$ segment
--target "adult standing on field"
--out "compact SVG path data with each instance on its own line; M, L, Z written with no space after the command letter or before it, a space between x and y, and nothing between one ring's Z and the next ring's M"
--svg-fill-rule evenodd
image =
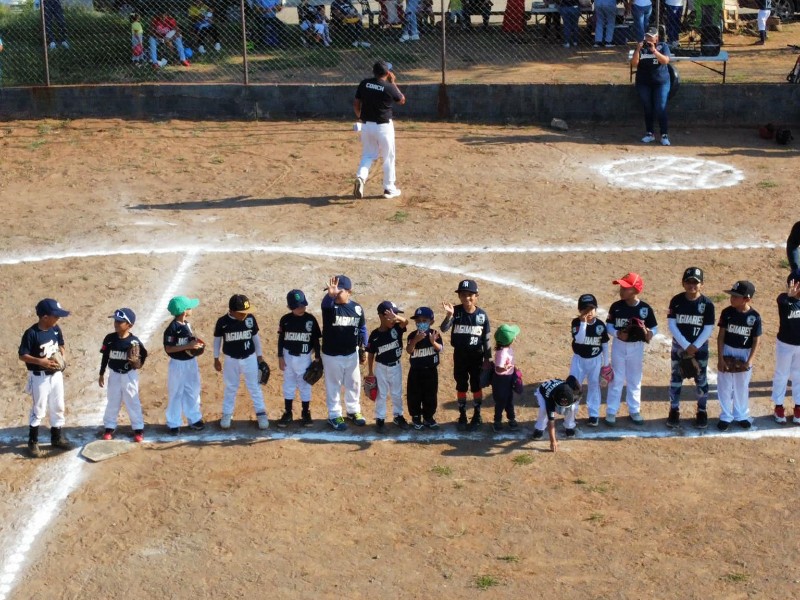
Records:
M361 124L362 155L354 187L354 197L360 199L364 194L364 186L369 174L369 170L373 162L380 156L383 160L383 197L388 199L400 196L402 192L395 186L395 137L392 119L392 104L396 102L401 105L405 104L406 99L395 84L396 79L390 62L378 61L373 66L373 77L362 80L358 87L353 104L354 111Z

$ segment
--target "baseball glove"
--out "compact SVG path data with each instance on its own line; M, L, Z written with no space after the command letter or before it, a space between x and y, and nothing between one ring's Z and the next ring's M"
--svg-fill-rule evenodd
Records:
M483 389L491 386L495 369L494 361L485 361L482 367L480 375L480 387Z
M323 375L324 371L322 362L319 360L314 360L305 371L303 376L303 380L310 385L314 385Z
M692 379L697 378L700 373L700 364L694 356L690 356L683 351L680 356L680 361L679 366L681 375L683 379Z
M132 343L128 350L127 357L127 361L131 369L137 370L142 367L144 362L141 350L141 347L139 343Z
M202 345L195 349L188 350L186 351L190 356L197 357L201 356L205 350L205 342L199 338L193 338L189 341L195 341Z
M513 389L514 393L521 395L524 391L524 383L522 373L519 368L515 368L513 376Z
M263 385L267 385L271 374L270 368L266 362L262 360L258 363L259 377L259 384Z
M365 395L372 401L376 401L378 391L377 378L374 376L366 376L363 383L363 387Z
M730 373L735 373L748 371L749 369L746 362L734 357L728 356L724 356L723 360L725 364L725 372Z
M604 387L611 383L614 378L614 373L613 368L609 365L603 365L600 370L600 386Z
M643 320L638 318L633 319L631 319L625 330L627 333L627 342L646 342L646 327Z
M46 373L51 374L58 372L64 371L67 365L63 355L60 351L57 351L49 357L48 360L54 361L59 364L57 368L45 371Z

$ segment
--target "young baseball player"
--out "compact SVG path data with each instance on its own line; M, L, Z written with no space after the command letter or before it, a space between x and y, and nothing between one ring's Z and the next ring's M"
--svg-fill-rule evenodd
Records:
M38 442L39 427L47 410L51 427L51 447L67 450L74 448L64 436L62 430L65 420L64 414L65 408L63 378L59 363L54 356L58 352L65 361L66 355L62 330L57 324L60 318L69 316L69 311L65 310L55 299L47 298L38 302L35 309L38 321L23 333L19 350L19 357L26 365L28 376L26 391L32 395L32 406L29 419L28 455L35 459L42 455Z
M166 424L170 433L178 435L185 416L191 430L200 431L205 428L201 408L201 381L198 362L195 353L204 348L204 343L195 336L189 321L193 309L199 305L199 300L180 295L172 298L168 304L168 311L174 318L164 332L163 337L164 350L170 358L167 377L168 393L168 402L166 410Z
M694 425L702 430L707 427L707 406L708 394L707 367L709 356L708 341L713 332L715 321L715 308L713 302L702 293L704 274L699 267L689 267L684 272L682 280L684 292L674 296L669 303L668 316L668 327L672 335L671 358L670 407L666 425L671 428L680 427L680 399L683 377L680 366L683 355L694 357L699 365L699 371L695 381L697 404L697 410Z
M236 398L242 375L253 403L259 429L266 430L269 426L262 390L259 384L259 373L258 364L263 360L263 356L257 321L250 312L251 306L249 299L244 295L233 295L229 300L229 312L217 321L214 332L214 367L217 372L223 372L224 385L223 412L220 424L221 429L230 429ZM221 351L225 356L224 369L220 357Z
M362 350L367 341L366 319L361 305L351 300L352 282L346 275L339 275L330 279L327 288L327 294L322 300L322 362L323 362L329 425L336 431L346 430L347 426L342 415L341 400L343 388L347 417L356 425L363 426L367 423L361 412L360 401L361 385L359 365L366 361L366 355Z
M287 308L291 311L283 316L279 322L277 347L278 351L279 368L283 373L283 391L285 406L284 412L278 423L278 427L285 428L293 422L293 402L299 389L302 406L301 423L304 427L311 427L313 423L310 411L310 404L312 393L311 385L304 380L303 376L313 360L320 361L320 344L321 332L317 319L307 311L308 302L303 291L295 289L287 293Z
M588 385L586 402L589 415L588 426L597 427L599 423L599 411L601 402L600 379L601 369L609 363L608 347L609 337L605 323L596 317L598 304L595 296L591 294L582 294L578 300L578 306L579 316L571 321L571 327L573 356L570 367L570 373L581 385L586 380Z
M494 337L496 345L494 359L494 373L492 379L492 392L495 404L493 427L493 432L499 432L503 429L502 420L504 410L508 420L509 429L513 431L518 429L513 402L513 388L516 369L514 355L513 344L521 329L515 325L502 324L494 333Z
M130 332L137 318L131 308L119 308L109 318L114 319L114 332L105 336L100 351L102 355L98 381L100 388L105 387L105 374L106 368L110 369L107 389L107 403L103 419L104 429L102 439L111 440L114 435L121 406L124 402L131 424L134 442L139 443L143 441L144 424L139 393L139 379L137 367L131 364L128 359L129 351L132 346L139 345L141 367L147 358L147 350L138 338Z
M774 414L775 421L779 423L786 423L784 403L788 379L792 380L792 398L794 407L793 422L800 425L800 272L795 272L787 278L787 292L781 293L777 299L779 318L779 327L776 343L776 356L772 390L772 399L775 405Z
M641 276L635 273L629 273L611 283L621 286L619 290L620 299L612 304L608 312L607 329L609 335L613 340L611 354L611 364L615 375L607 392L607 405L606 424L613 426L616 422L616 415L620 406L623 386L627 386L626 400L630 418L634 424L643 424L643 419L640 414L641 396L641 386L645 343L649 343L653 336L657 334L657 321L652 308L638 297L642 292L644 284ZM644 341L629 341L629 325L633 319L640 319L644 325Z
M532 438L536 440L543 438L545 425L547 423L551 451L556 452L558 447L555 429L555 416L557 412L564 414L565 420L565 433L567 437L574 437L576 432L575 416L581 397L581 385L575 377L569 375L566 380L554 379L544 381L537 389L535 393L539 408L539 412Z
M478 292L477 282L471 280L464 280L459 283L456 292L462 305L456 307L446 302L441 303L447 315L440 326L442 332L447 332L452 326L451 343L454 349L454 375L459 413L458 430L468 429L471 431L479 428L482 422L481 412L482 392L480 376L483 363L491 359L491 332L489 318L485 311L477 306ZM473 401L473 414L468 426L466 413L467 389L471 390Z
M143 43L143 27L138 14L136 13L130 13L131 31L132 59L133 65L139 67L145 63L145 57Z
M380 324L369 336L366 348L367 358L368 376L376 376L378 386L375 411L377 431L383 432L385 428L385 420L387 412L388 396L391 395L394 425L401 429L408 429L408 423L403 415L402 394L402 371L401 360L403 349L403 337L407 329L408 319L402 316L403 312L392 302L387 300L380 303L377 308Z
M424 306L417 308L412 318L416 325L416 331L409 335L406 350L409 354L409 370L407 382L407 400L409 413L412 418L412 425L415 430L420 430L426 427L433 430L439 427L434 416L438 406L438 373L439 355L443 348L441 334L431 327L434 322L434 314L432 309Z
M718 361L718 376L717 389L721 411L718 428L721 432L727 430L732 420L745 430L751 427L749 416L749 385L752 373L752 366L759 344L762 333L762 322L759 313L753 309L750 303L756 288L750 281L737 281L726 293L731 294L730 305L721 312L719 323L720 330L717 339ZM728 372L725 360L728 356L745 363L746 370L735 372Z

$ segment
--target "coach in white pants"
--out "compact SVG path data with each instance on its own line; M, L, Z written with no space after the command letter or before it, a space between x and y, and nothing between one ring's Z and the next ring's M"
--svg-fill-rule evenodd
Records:
M348 355L328 355L323 352L322 357L326 390L326 400L329 419L336 419L342 416L342 387L344 391L345 408L348 415L360 414L361 410L359 396L361 387L358 351Z
M396 86L391 64L384 61L378 61L373 66L374 77L362 80L358 87L353 104L355 114L361 123L362 156L354 186L354 197L359 199L364 197L364 185L367 180L372 163L380 157L383 157L383 197L388 199L400 196L402 192L395 186L395 139L392 108L392 103L405 104L405 97Z

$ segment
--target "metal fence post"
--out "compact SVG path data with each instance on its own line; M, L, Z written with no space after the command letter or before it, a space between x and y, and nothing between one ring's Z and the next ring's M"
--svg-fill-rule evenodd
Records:
M447 68L446 57L446 32L447 26L445 4L445 0L441 0L440 6L442 39L441 48L441 81L438 92L437 107L438 117L444 119L449 118L450 114L450 107L446 84L446 72Z
M42 38L44 57L45 79L45 86L50 87L49 60L48 43L47 39L45 15L44 2L46 0L39 0L39 7L42 30Z
M241 25L242 31L242 48L243 64L244 76L243 81L244 85L249 85L249 71L248 62L247 39L245 7L245 0L240 0Z

